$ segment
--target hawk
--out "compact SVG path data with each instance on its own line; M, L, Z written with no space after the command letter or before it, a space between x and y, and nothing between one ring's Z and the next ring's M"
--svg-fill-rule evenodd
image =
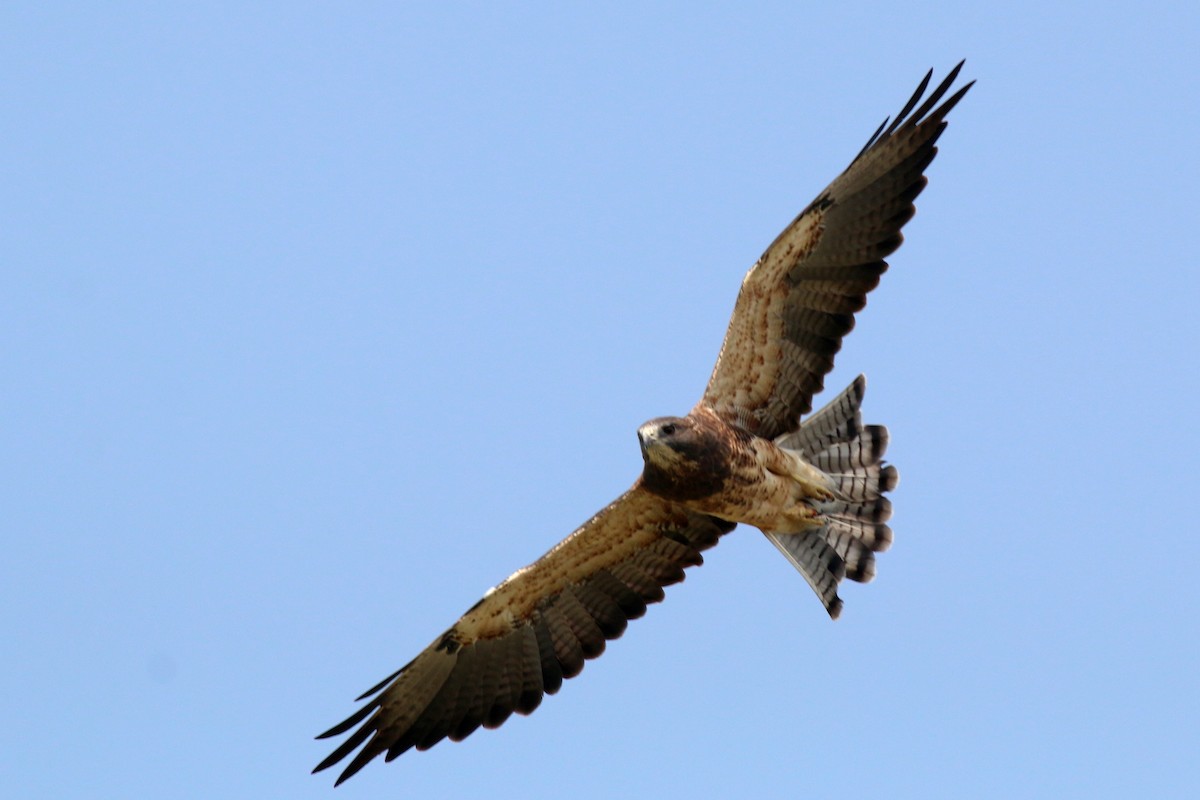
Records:
M357 698L367 704L318 739L354 732L312 771L323 771L358 751L336 780L339 785L381 753L388 762L412 748L423 751L444 739L461 740L481 726L495 729L513 713L528 714L597 656L653 603L663 600L665 587L683 580L687 568L702 564L702 553L741 522L759 528L808 581L832 619L843 609L837 590L842 578L865 582L873 578L875 555L891 545L890 502L884 495L897 484L897 470L882 461L889 435L883 426L862 424L860 412L866 381L861 376L823 408L805 419L846 334L888 265L884 259L902 244L901 228L912 217L947 116L974 83L968 83L943 101L963 65L961 61L922 103L932 70L893 121L884 120L847 168L788 225L745 276L717 362L700 402L685 416L652 419L637 430L644 470L631 488L537 560L494 587L412 661Z

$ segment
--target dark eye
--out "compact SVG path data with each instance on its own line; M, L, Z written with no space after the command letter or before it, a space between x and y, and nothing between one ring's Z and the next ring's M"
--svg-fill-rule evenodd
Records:
M668 423L661 426L661 431L664 435L669 436L674 435L676 431L676 425L673 423Z

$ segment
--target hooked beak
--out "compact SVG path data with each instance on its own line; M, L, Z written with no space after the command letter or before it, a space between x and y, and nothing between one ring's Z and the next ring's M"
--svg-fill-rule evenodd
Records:
M637 434L641 453L644 460L648 460L648 446L652 441L656 440L656 431L653 425L647 423L639 427Z

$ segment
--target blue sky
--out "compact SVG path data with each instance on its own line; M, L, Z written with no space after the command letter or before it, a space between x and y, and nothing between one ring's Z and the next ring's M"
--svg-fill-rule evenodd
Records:
M1198 537L1190 513L1197 475L1197 129L1200 125L1200 15L1192 2L1145 4L671 4L607 10L500 4L6 4L0 12L0 450L3 768L6 796L78 798L564 796L1194 797L1200 789ZM867 373L866 418L891 428L896 541L871 585L846 587L843 618L832 624L803 581L755 530L742 528L533 716L364 771L332 795L332 774L307 775L329 748L311 737L352 711L354 696L409 659L504 575L534 559L627 486L641 467L633 431L647 417L687 411L707 380L743 271L933 67L941 75L962 58L977 86L955 112L904 244L838 359L831 390Z

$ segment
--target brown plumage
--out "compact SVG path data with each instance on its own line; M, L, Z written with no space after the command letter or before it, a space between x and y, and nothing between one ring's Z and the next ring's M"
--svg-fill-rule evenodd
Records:
M890 127L886 119L846 170L783 231L746 275L711 379L699 403L686 417L653 419L639 428L644 470L634 486L539 559L499 584L406 666L360 696L368 704L318 739L354 732L313 771L324 770L358 750L337 780L340 784L381 753L388 761L411 749L425 750L443 739L461 740L480 727L498 727L513 713L528 714L616 638L692 566L702 564L702 553L741 522L758 527L806 578L833 618L842 610L836 587L843 577L865 582L874 576L874 555L891 544L890 503L883 494L896 486L897 472L883 463L887 429L862 424L859 411L866 383L861 377L818 412L804 420L846 334L888 265L883 259L901 244L901 228L912 216L947 115L972 84L943 99L961 68L961 62L922 103L930 72Z

